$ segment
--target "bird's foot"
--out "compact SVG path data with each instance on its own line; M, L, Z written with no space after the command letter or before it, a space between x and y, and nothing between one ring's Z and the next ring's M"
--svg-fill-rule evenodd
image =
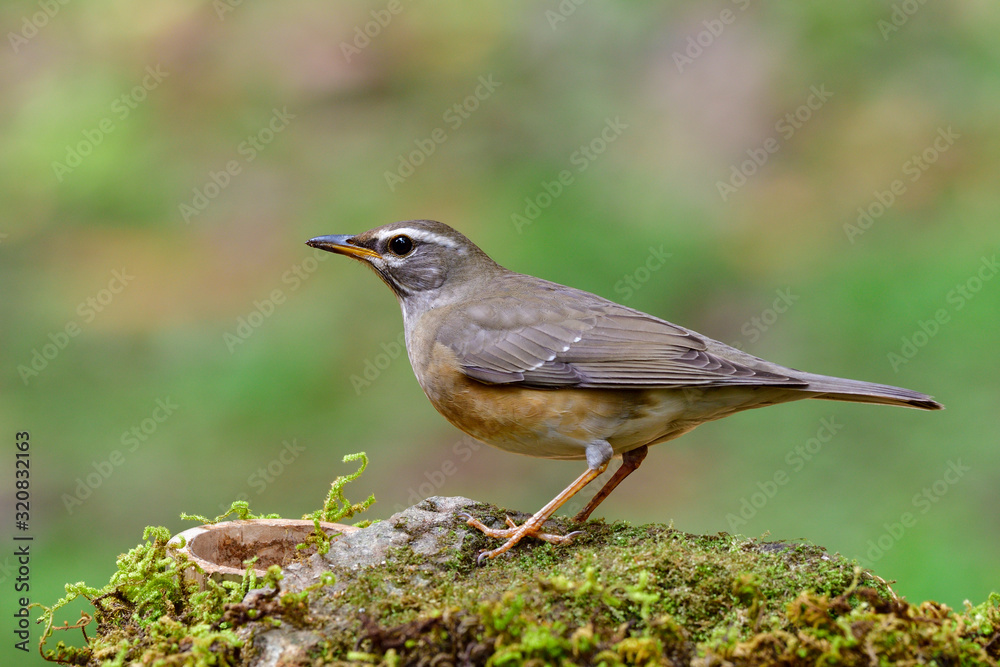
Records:
M506 552L527 536L553 544L562 545L570 543L575 537L582 533L582 531L576 531L563 535L558 535L541 532L539 523L533 517L520 526L508 517L505 519L508 529L495 529L487 526L467 513L458 514L468 525L480 531L486 535L494 538L507 540L504 544L494 550L484 550L478 555L477 564L482 565L485 561L496 557Z

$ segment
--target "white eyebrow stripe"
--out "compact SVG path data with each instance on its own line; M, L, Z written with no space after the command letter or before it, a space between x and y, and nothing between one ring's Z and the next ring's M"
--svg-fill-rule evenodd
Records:
M451 239L422 229L404 227L386 231L379 236L380 241L402 234L406 235L413 239L426 242L431 242L449 248L457 248L458 244Z

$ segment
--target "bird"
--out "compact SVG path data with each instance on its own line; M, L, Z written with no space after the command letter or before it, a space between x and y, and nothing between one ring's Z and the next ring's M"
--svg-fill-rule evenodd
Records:
M567 501L605 471L614 457L621 457L622 464L573 520L582 523L627 476L640 466L650 446L677 438L701 424L749 409L812 398L938 410L944 407L928 395L899 387L803 372L767 361L686 328L588 292L512 271L499 265L461 232L434 220L410 220L383 225L356 235L328 235L311 238L306 245L356 259L371 268L396 296L402 311L406 349L417 381L431 403L451 424L476 439L506 451L552 459L586 461L586 471L520 526L507 517L507 528L490 528L466 512L462 517L470 526L505 543L477 555L478 564L502 555L528 536L558 545L571 542L581 531L559 535L543 532L544 523Z

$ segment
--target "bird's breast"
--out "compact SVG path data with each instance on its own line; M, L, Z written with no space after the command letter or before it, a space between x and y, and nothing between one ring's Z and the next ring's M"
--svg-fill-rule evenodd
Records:
M454 352L440 343L434 343L423 354L416 352L411 360L419 383L435 408L454 425L471 436L502 449L539 457L559 459L584 459L586 446L596 440L607 440L618 453L664 439L675 429L672 425L683 411L683 396L675 398L646 390L607 390L570 388L548 389L527 388L514 384L485 384L465 376Z

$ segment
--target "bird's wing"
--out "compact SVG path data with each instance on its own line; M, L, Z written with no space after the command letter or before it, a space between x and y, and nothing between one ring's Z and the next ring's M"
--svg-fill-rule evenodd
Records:
M442 327L438 339L454 350L465 374L481 382L495 384L515 383L529 387L634 388L745 385L771 385L804 386L806 382L781 374L781 368L733 350L735 356L751 365L709 351L709 340L686 329L588 293L550 283L516 295L481 299L464 307Z

